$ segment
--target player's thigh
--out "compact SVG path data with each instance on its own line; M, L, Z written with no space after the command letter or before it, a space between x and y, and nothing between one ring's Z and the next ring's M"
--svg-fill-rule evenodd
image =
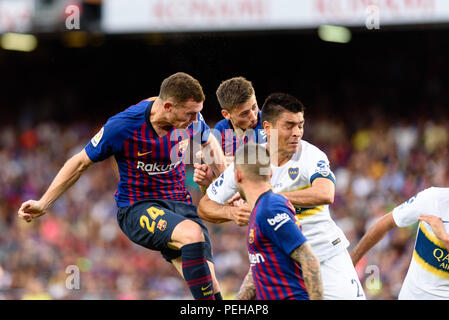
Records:
M160 251L166 249L170 241L174 228L187 219L157 202L145 201L141 201L129 207L119 209L117 217L120 226L122 230L127 236L133 242L149 249Z
M171 248L181 249L182 246L193 243L198 242L204 242L205 238L202 230L199 224L192 220L186 218L175 226L171 235L171 240L168 244Z
M320 267L323 286L324 299L329 300L362 300L366 299L365 296L364 291L347 250L345 250L340 253L326 260L321 262Z

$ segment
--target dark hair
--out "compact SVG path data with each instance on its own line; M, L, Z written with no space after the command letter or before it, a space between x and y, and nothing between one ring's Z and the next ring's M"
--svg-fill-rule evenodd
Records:
M180 103L192 99L197 102L202 102L206 99L202 88L198 80L187 74L182 72L178 72L164 79L161 85L160 90L159 97L165 100L170 98L176 100L173 102Z
M261 118L262 122L265 121L275 124L282 112L287 111L294 113L304 112L305 108L303 104L299 100L293 96L289 94L283 93L272 93L266 98L262 108L262 114Z
M216 92L217 98L222 109L230 111L236 107L248 101L255 92L251 82L243 77L236 77L223 81L218 88Z

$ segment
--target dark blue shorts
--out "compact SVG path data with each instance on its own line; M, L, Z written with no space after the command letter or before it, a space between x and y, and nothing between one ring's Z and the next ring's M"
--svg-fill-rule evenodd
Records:
M196 206L177 201L152 199L148 200L139 201L128 207L122 207L118 209L117 218L119 226L131 241L144 247L153 250L160 251L163 257L170 262L181 255L181 251L174 248L168 248L167 243L171 241L171 236L173 231L177 224L186 219L192 220L199 224L203 231L205 242L205 255L207 260L213 262L210 237L207 229L204 223L198 216Z

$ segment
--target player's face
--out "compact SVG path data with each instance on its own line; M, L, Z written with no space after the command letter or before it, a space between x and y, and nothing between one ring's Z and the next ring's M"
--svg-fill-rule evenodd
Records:
M258 111L259 111L255 95L253 95L248 101L236 107L232 111L223 110L223 115L226 119L230 120L233 125L235 129L240 129L244 130L251 129L255 128L257 126L258 118Z
M303 135L304 131L304 114L301 112L295 113L287 111L284 111L279 117L275 124L272 127L270 131L273 129L277 129L278 141L278 148L279 152L285 153L289 153L293 154L299 149L300 145L300 141Z
M184 102L176 104L172 109L171 114L171 124L175 127L179 129L185 129L189 127L193 122L197 120L198 113L202 110L203 106L203 102L197 102L192 99L190 99Z

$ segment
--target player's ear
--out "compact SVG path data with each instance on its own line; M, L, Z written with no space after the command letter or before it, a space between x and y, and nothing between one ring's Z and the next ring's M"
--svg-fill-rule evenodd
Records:
M164 111L169 112L174 108L174 103L172 101L168 100L166 101L165 101L163 105Z
M234 173L236 182L239 183L242 181L242 173L239 169L235 168L234 169Z
M262 125L266 134L269 134L270 129L271 131L272 125L271 123L267 121L263 121Z
M222 115L225 119L230 120L230 114L228 110L222 109L221 111Z

